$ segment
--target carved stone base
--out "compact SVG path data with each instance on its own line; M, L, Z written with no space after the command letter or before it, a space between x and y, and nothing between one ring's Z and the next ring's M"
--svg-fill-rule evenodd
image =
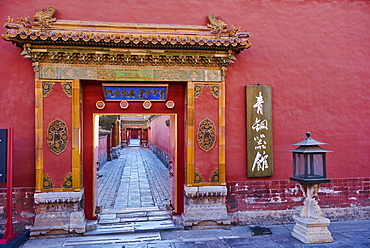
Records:
M317 219L311 218L303 218L296 215L292 218L297 222L291 234L295 238L306 244L321 243L329 243L334 241L329 230L326 228L330 225L330 220L326 218L322 217Z
M34 225L31 228L31 236L50 234L84 233L86 230L86 221L82 206L83 190L79 192L59 192L37 193L34 194L34 198L36 207L36 213Z
M182 215L184 227L190 229L212 229L217 228L228 229L231 223L230 219L227 213L226 205L226 201L227 189L225 186L201 186L199 187L185 187L185 207L184 211Z

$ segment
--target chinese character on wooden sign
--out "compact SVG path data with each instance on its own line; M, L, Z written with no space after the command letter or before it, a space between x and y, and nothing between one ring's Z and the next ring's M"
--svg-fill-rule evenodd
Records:
M272 122L272 86L248 86L246 88L246 111L247 123L247 157L248 177L268 177L273 176L273 167Z
M128 85L116 84L103 84L104 97L106 101L120 101L124 100L131 101L144 101L148 100L153 101L165 101L167 98L167 90L168 84L158 84L147 86L149 85L132 84Z

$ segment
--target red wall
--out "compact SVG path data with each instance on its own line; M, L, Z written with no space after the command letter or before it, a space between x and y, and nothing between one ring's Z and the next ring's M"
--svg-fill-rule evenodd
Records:
M167 115L164 115L157 118L153 121L151 123L151 129L149 133L149 141L154 144L162 150L171 155L171 157L174 157L173 151L171 148L170 129L171 128L166 125L165 121L169 119L171 117Z
M274 156L275 168L273 180L288 179L291 174L291 154L285 151L292 148L290 145L303 139L306 131L312 131L312 137L320 141L330 143L325 148L336 152L328 155L328 177L333 178L360 177L369 177L370 145L368 134L369 129L368 125L370 113L369 102L370 88L367 83L370 76L369 56L370 52L370 34L369 29L370 1L335 0L289 1L284 0L254 1L206 1L185 0L176 2L167 0L159 1L144 0L139 3L135 1L127 1L120 5L120 1L98 1L93 4L88 0L73 1L67 0L59 2L42 0L32 1L17 1L3 0L0 9L0 18L4 23L9 14L12 18L32 16L41 8L52 4L57 8L57 19L116 22L207 25L207 14L220 15L226 23L241 26L243 31L251 32L252 47L236 56L237 60L228 70L226 78L226 163L227 181L248 181L246 173L245 104L245 86L258 83L272 85L273 93L273 112ZM10 43L0 40L0 92L3 105L0 120L0 127L15 126L15 171L23 171L15 176L15 186L34 186L34 75L31 62L18 55L23 51ZM5 32L4 28L0 27L1 34Z
M98 157L99 159L107 153L107 137L109 136L103 136L99 137L99 144Z

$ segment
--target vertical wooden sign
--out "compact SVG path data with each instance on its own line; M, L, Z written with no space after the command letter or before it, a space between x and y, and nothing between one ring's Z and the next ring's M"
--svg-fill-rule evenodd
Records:
M246 100L247 148L247 157L248 177L269 177L273 176L273 147L272 140L273 142L272 129L272 86L259 86L261 85L251 86L246 86Z

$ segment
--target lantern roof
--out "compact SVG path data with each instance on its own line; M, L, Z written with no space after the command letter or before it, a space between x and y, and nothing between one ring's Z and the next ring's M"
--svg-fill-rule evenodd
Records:
M320 145L326 145L327 143L320 142L311 138L311 134L310 132L306 132L306 134L307 138L302 141L291 145L299 145L299 147L293 150L289 150L289 151L299 153L320 153L333 152L324 149L319 146Z
M308 146L327 145L326 144L328 143L323 143L313 139L312 137L311 139L311 134L310 132L306 132L306 134L307 138L303 140L302 141L292 145Z

